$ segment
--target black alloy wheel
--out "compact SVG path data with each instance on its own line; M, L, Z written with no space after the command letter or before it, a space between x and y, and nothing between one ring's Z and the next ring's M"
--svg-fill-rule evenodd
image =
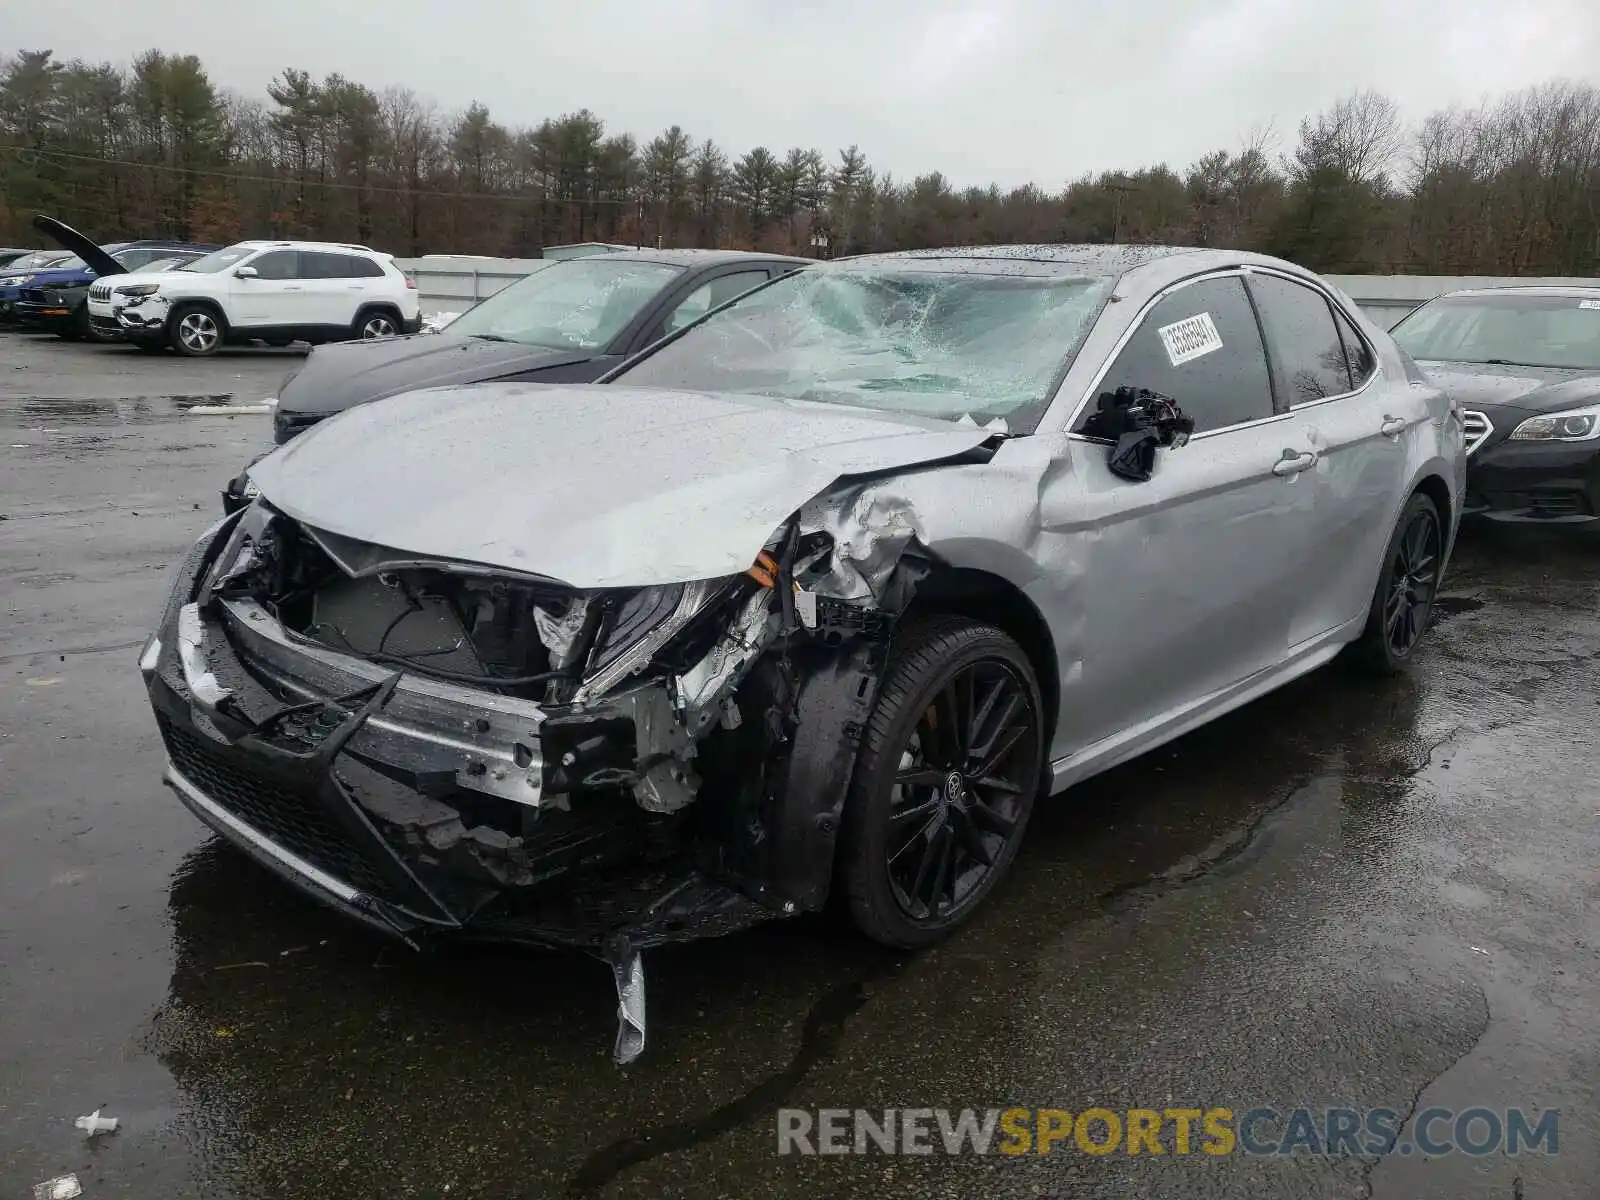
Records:
M1403 533L1391 564L1389 593L1384 603L1384 629L1389 645L1398 658L1411 654L1427 625L1438 585L1441 544L1436 516L1420 511L1413 515Z
M932 943L966 919L1009 869L1019 846L1040 785L1043 762L1043 707L1032 666L1016 643L1002 631L962 618L941 618L903 631L863 743L847 805L842 874L857 925L870 937L893 946L910 948Z
M1362 665L1385 674L1400 669L1411 659L1429 625L1442 576L1444 553L1444 529L1437 506L1428 495L1418 492L1411 497L1391 537L1363 636L1352 648Z

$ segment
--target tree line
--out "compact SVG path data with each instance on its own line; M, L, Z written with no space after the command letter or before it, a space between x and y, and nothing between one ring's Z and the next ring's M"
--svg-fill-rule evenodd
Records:
M1600 87L1556 80L1476 107L1444 109L1408 127L1391 98L1372 91L1355 93L1302 121L1286 150L1269 128L1180 169L1163 164L1083 176L1055 192L1039 186L956 188L937 170L905 181L874 168L856 145L830 155L813 148L727 150L674 124L642 143L585 108L520 128L499 122L482 103L448 114L407 88L374 89L336 74L320 79L290 68L272 80L262 101L217 85L197 57L146 51L127 65L58 60L50 50L25 50L0 61L0 244L33 244L32 213L48 212L98 239L166 235L220 243L245 237L295 237L358 242L403 255L441 252L531 257L544 246L575 241L737 247L829 256L940 245L1021 242L1158 242L1262 250L1329 272L1595 275L1600 264Z

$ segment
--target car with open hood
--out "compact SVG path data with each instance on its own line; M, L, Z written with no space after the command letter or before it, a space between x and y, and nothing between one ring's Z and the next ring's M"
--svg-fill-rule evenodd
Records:
M34 218L33 225L71 251L70 256L54 262L50 267L30 272L10 290L0 290L0 298L10 302L12 317L19 326L30 331L55 333L69 341L98 336L91 327L88 303L89 289L97 278L119 275L143 268L161 259L192 260L218 248L214 245L158 239L114 243L98 246L73 228L41 214Z
M1464 410L1468 439L1469 489L1465 512L1496 522L1600 529L1600 287L1560 286L1518 286L1450 292L1414 310L1391 331L1397 342Z
M419 388L499 380L559 383L593 381L645 346L745 291L807 264L806 259L736 251L679 249L635 250L552 261L477 304L429 338L322 346L289 372L277 392L273 436L281 444L323 418L359 404Z
M1464 478L1464 434L1457 410L1344 295L1302 269L1254 254L1158 247L1052 246L909 252L820 264L765 284L667 337L595 385L492 383L424 389L347 409L252 466L258 497L202 534L178 569L165 613L139 659L168 758L165 779L201 821L328 906L410 942L462 934L581 948L611 965L619 999L618 1059L637 1056L645 1036L643 950L821 908L834 896L866 935L895 947L925 947L963 922L1007 873L1037 802L1307 673L1345 650L1379 670L1399 670L1416 654L1453 544Z

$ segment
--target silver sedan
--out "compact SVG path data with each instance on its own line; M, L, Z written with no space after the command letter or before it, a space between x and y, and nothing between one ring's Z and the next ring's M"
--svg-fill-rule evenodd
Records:
M1464 460L1460 413L1343 294L1292 264L1239 252L1115 247L1009 247L872 256L808 268L718 307L591 386L489 384L415 392L347 410L252 466L259 498L206 533L189 557L142 663L180 799L223 836L331 906L414 942L448 932L581 947L612 964L623 1006L618 1057L638 1054L644 1031L641 949L821 907L834 894L868 936L901 948L929 944L965 919L1008 871L1036 803L1315 669L1342 652L1380 671L1403 667L1426 629L1462 508Z

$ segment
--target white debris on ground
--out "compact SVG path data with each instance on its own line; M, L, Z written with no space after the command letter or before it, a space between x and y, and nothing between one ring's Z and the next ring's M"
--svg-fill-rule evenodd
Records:
M92 1114L76 1118L74 1122L75 1126L84 1130L89 1137L93 1137L99 1134L115 1132L118 1127L119 1119L112 1117L101 1117L101 1109L96 1109Z
M84 1194L76 1174L67 1174L36 1184L33 1189L34 1200L72 1200Z
M462 314L458 312L441 312L425 315L422 319L421 332L439 332Z

